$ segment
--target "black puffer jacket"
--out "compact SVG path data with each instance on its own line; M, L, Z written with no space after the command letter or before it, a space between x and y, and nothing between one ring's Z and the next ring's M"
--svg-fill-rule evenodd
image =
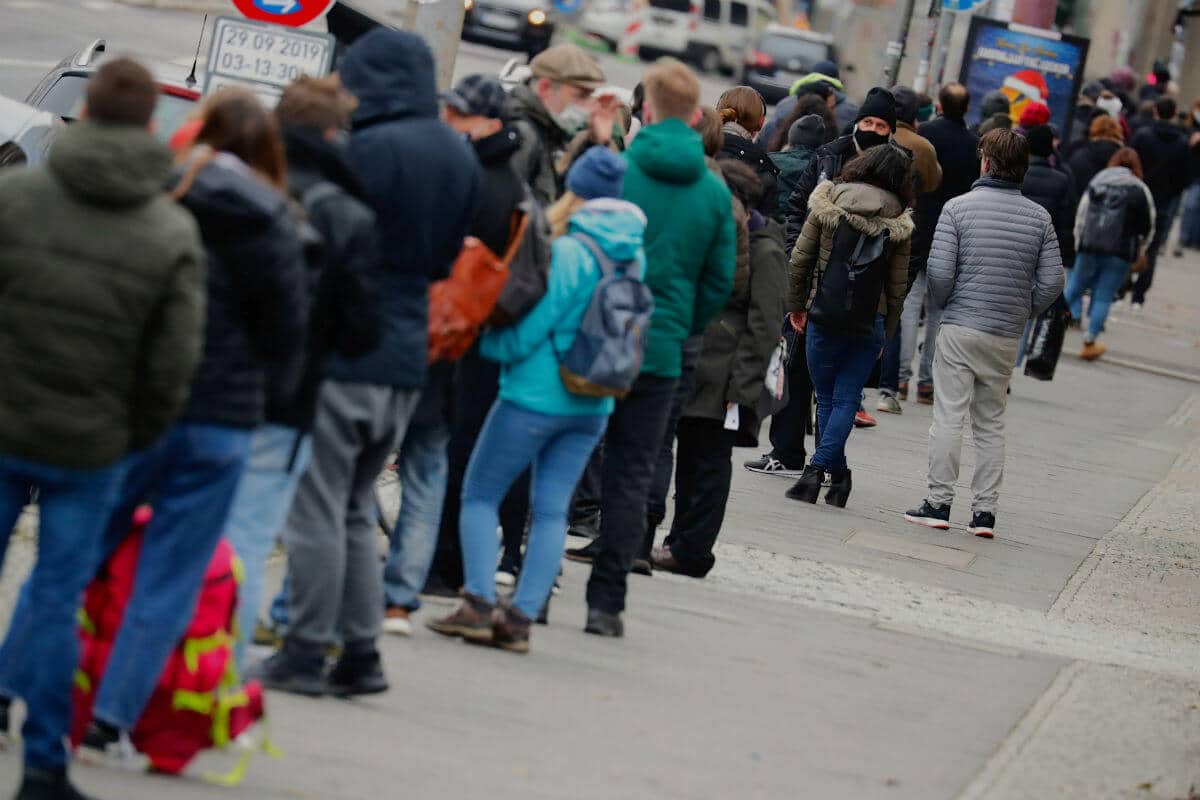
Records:
M1075 181L1074 187L1077 196L1082 196L1093 178L1102 170L1106 168L1113 154L1121 147L1121 143L1107 139L1094 139L1079 144L1073 148L1067 162Z
M1051 215L1064 265L1071 267L1074 263L1075 248L1073 229L1078 198L1075 191L1072 179L1066 172L1051 165L1048 157L1032 156L1022 187L1022 194L1040 205Z
M218 153L210 163L200 168L180 201L197 220L208 258L206 330L203 354L182 420L251 428L263 422L268 388L274 396L285 398L294 392L300 378L307 326L307 276L300 236L284 196L257 177L242 161L227 153Z
M267 409L267 420L305 430L311 426L320 382L331 351L353 356L368 351L378 344L380 332L377 279L379 254L375 215L362 200L362 189L338 150L316 128L294 127L284 129L289 188L294 199L304 208L308 221L321 237L319 251L307 260L310 317L303 375L292 402L273 402Z

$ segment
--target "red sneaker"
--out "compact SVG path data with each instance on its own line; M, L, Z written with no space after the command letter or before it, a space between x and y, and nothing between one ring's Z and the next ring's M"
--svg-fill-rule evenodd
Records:
M877 420L866 411L865 409L860 407L856 414L854 425L858 428L869 428L877 425Z

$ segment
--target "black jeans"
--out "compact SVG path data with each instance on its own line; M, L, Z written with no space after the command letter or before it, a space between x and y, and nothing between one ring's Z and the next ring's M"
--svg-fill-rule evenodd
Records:
M677 379L643 374L636 381L629 395L617 403L606 432L602 482L601 525L598 547L587 589L588 607L617 615L624 610L628 573L644 537L647 498L654 475L657 458L666 427Z
M732 451L738 432L726 430L720 420L685 417L679 421L676 472L675 514L670 533L664 543L687 573L696 577L703 577L711 570L715 562L712 550L721 529L729 496L732 473Z
M448 449L448 470L446 491L436 553L428 582L439 583L457 591L464 583L462 554L459 533L459 517L463 478L476 441L499 390L499 365L479 355L477 342L456 365L454 380L454 396L455 408L453 428ZM500 519L504 537L506 555L514 546L518 554L525 532L528 513L529 487L529 473L527 469L511 487L501 507Z
M702 351L703 335L699 334L685 340L682 352L682 369L673 397L665 434L658 455L655 472L647 500L647 538L643 545L642 556L646 557L653 542L654 531L666 517L666 502L675 463L674 445L678 425L684 409L690 397L694 383L696 368Z
M806 344L804 336L791 330L785 318L784 333L788 340L788 370L787 375L789 398L787 406L773 415L769 435L772 446L772 455L789 469L800 469L805 465L806 454L804 440L811 424L813 391L807 363Z
M1157 260L1161 248L1165 246L1179 205L1179 198L1177 197L1165 203L1156 205L1155 234L1146 251L1147 259L1147 265L1144 271L1133 278L1132 295L1131 299L1133 303L1143 304L1147 293L1152 283Z

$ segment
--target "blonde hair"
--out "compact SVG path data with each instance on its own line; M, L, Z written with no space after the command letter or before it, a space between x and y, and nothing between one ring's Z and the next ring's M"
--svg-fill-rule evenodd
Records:
M551 228L552 238L557 238L564 235L568 232L570 219L587 201L582 197L568 190L545 211Z
M700 84L693 71L677 59L663 58L654 64L646 73L643 80L645 96L652 106L656 119L676 118L690 124L691 118L699 104L700 92Z
M716 108L723 122L736 122L753 134L762 128L766 115L766 106L763 97L753 88L746 86L738 86L725 91L719 99Z

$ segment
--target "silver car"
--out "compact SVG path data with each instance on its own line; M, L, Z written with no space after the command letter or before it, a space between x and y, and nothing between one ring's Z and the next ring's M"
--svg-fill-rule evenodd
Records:
M21 164L34 164L44 159L52 142L64 124L55 115L0 95L0 168Z

